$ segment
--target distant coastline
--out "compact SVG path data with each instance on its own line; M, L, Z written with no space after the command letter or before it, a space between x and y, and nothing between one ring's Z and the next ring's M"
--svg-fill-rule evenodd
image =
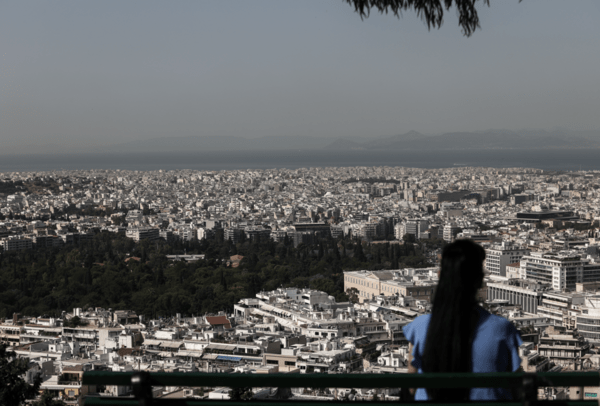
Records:
M557 171L596 170L600 170L600 161L597 149L583 148L581 149L509 149L453 150L395 150L391 151L373 150L327 150L321 149L303 150L233 151L214 151L146 153L43 154L0 155L0 172L26 172L31 171L107 169L138 170L142 171L191 169L198 170L228 170L318 167L395 166L425 168L487 167L505 168L512 167L523 167Z

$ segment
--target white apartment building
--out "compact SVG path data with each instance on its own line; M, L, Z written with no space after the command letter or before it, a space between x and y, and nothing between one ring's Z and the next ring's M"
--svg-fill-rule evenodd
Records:
M373 223L366 223L361 226L360 231L360 237L366 241L372 241L375 236L377 236L377 224Z
M8 195L7 198L7 203L21 203L25 199L24 196L20 195L16 195L14 194L12 195Z
M401 223L399 223L394 226L394 235L397 240L401 240L405 233L405 228L406 230L405 224Z
M3 248L4 251L31 249L33 246L33 241L32 239L20 236L10 236L1 240L0 239L0 244Z
M197 233L197 231L193 228L180 228L178 233L179 237L184 241L189 241L193 240Z
M557 253L549 252L533 252L522 257L520 263L520 278L534 280L543 283L549 283L554 290L575 289L577 283L583 283L600 281L600 263L597 262L590 258L582 258L580 253L572 251L562 251Z
M489 248L486 251L485 267L488 272L493 275L505 277L506 275L506 266L520 261L523 256L530 254L530 250L513 244L509 242L502 242L501 244L493 245Z
M152 240L156 240L160 238L159 229L155 228L145 227L147 228L131 228L126 230L126 237L131 238L137 242L144 239Z
M452 242L454 240L455 236L460 229L455 223L449 223L444 226L443 231L443 239L448 242Z
M585 297L584 305L582 308L581 314L577 316L577 324L576 326L579 333L584 337L590 341L600 342L600 296L595 296Z
M584 302L584 296L581 294L565 293L561 293L553 291L543 293L542 300L537 309L537 314L546 317L548 321L554 325L561 326L571 329L576 328L576 317L581 313L580 309Z
M331 235L333 239L337 239L341 237L343 237L344 233L343 227L331 225Z
M428 230L429 226L429 221L424 219L409 219L405 221L407 222L399 223L394 228L395 239L402 240L403 236L406 234L414 235L417 240L421 238L423 233Z

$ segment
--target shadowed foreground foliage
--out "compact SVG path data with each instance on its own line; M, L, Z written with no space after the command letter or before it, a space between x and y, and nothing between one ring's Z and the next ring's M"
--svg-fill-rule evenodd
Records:
M343 0L353 6L356 12L363 18L368 17L372 8L382 13L392 12L397 18L401 16L403 11L410 10L414 10L418 16L426 23L429 29L441 27L445 10L447 11L454 7L458 17L460 26L465 36L470 36L476 29L480 28L478 14L475 6L479 0ZM481 0L482 3L489 6L489 0Z
M24 358L16 358L14 353L8 350L6 344L0 344L0 405L20 405L27 399L33 399L36 395L41 382L38 378L34 385L30 385L21 377L28 369L28 359Z

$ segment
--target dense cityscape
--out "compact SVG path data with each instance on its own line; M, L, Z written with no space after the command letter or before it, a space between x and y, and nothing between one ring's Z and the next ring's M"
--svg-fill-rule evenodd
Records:
M600 114L598 0L517 2L484 0L176 1L143 0L87 2L0 2L0 406L320 405L344 403L555 405L585 406L600 403Z
M437 282L441 248L452 240L469 238L486 248L486 276L479 297L485 309L508 318L519 330L524 343L519 349L524 372L599 370L600 366L600 292L599 222L600 218L600 171L554 172L523 168L504 169L461 167L432 170L395 167L356 167L222 171L64 171L0 174L0 340L28 363L25 376L29 384L40 378L40 388L66 404L81 404L85 396L131 396L131 387L82 385L83 373L90 370L248 373L407 373L408 343L401 328L430 310ZM154 387L155 398L267 398L282 395L274 388L251 388L240 394L223 387ZM399 400L399 389L371 390L347 388L312 389L296 388L285 395L291 399ZM598 397L598 388L540 388L539 399L570 399Z

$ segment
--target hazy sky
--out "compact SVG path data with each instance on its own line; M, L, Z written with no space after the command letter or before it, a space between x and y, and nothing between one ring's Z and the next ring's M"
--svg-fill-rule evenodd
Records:
M600 129L600 46L600 1L530 0L491 0L491 8L479 6L482 29L469 38L462 36L453 9L448 13L442 30L430 30L410 11L400 19L375 14L363 21L343 0L161 1L46 1L0 1L0 146L23 142L48 143L77 142L105 144L118 141L184 135L233 135L249 137L268 135L353 136L387 136L414 130L429 133L466 130L542 128Z

